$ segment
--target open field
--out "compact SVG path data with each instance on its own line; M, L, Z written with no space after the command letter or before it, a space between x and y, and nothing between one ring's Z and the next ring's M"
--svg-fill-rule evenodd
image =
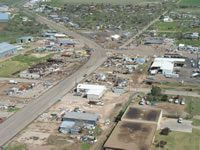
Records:
M6 23L0 23L0 33L1 31L0 38L0 42L4 42L7 41L13 43L15 43L17 38L21 37L22 36L29 36L29 35L33 36L37 36L39 35L42 28L46 29L46 27L47 26L36 23L34 19L32 18L28 18L32 21L23 22L21 17L25 17L26 16L22 13L18 13L20 14L16 14L11 20Z
M159 132L158 130L155 137L154 144L152 146L152 150L161 150L159 149L166 150L199 150L199 148L200 130L194 129L193 129L192 133L176 132L170 132L168 136L158 134L160 133L160 129ZM159 144L157 147L155 146L159 141L164 141L168 143L164 146L164 148L159 147Z
M182 0L179 4L179 5L184 6L199 6L200 5L200 1L198 0Z
M193 115L200 115L200 110L199 112L200 108L200 99L199 98L189 97L184 98L186 99L187 109L186 107L187 112Z
M182 13L189 13L193 14L198 15L200 14L200 9L198 8L178 8L174 10L175 12Z
M177 41L177 44L180 44L191 45L199 47L200 45L200 40L181 40Z
M38 57L29 56L19 55L14 57L10 60L5 61L1 63L0 64L0 76L3 77L10 77L14 76L12 74L18 71L22 71L26 69L34 63L36 63L46 60L51 57L53 57L54 54L50 54L44 57L36 58Z
M3 77L10 77L12 76L12 72L13 73L20 70L25 70L28 66L28 64L16 61L12 61L10 60L8 61L7 61L0 63L0 76Z
M48 4L52 4L51 5L57 6L61 4L67 4L65 3L72 4L108 4L121 5L132 4L136 5L141 4L147 4L162 2L159 0L116 0L118 1L114 0L100 0L102 1L94 0L53 0L55 1L44 3Z
M161 22L158 22L154 24L154 28L159 32L159 31L166 32L173 32L171 33L175 32L173 33L178 32L200 32L200 28L193 28L189 27L189 23L190 25L191 21L179 21L169 22L165 22L159 21Z

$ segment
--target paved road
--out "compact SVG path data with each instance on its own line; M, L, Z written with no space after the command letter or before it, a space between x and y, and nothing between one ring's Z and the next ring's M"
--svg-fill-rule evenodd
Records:
M200 95L199 94L195 92L183 91L169 90L164 90L164 92L162 93L169 95L174 95L187 96L196 97L200 97ZM130 91L137 92L150 93L151 89L152 88L130 88Z
M36 19L42 23L44 23L63 33L65 33L86 44L90 47L94 49L94 51L91 56L87 63L82 66L79 70L69 77L65 79L53 87L48 91L35 100L24 108L19 111L11 117L7 119L4 123L0 124L0 146L4 145L6 143L11 139L18 133L28 125L41 114L54 104L56 103L58 99L62 97L68 92L75 86L75 81L78 82L82 80L84 74L89 74L99 67L106 59L106 56L103 48L102 48L94 42L74 32L70 31L62 25L60 25L56 23L38 15L35 15Z

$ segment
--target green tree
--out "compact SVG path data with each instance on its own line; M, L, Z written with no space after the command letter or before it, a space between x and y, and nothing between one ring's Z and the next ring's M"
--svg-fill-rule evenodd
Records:
M161 88L156 86L152 86L151 93L152 96L160 96L161 94Z
M168 95L164 95L161 97L161 101L168 101Z

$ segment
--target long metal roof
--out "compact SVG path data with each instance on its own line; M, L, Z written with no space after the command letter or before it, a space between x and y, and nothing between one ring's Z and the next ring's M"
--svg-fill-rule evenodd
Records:
M71 119L84 120L93 121L97 121L99 119L99 115L95 114L86 113L76 112L66 112L65 116L63 117L66 118Z
M17 49L17 46L14 46L5 42L1 43L0 44L0 53L3 53L13 49Z

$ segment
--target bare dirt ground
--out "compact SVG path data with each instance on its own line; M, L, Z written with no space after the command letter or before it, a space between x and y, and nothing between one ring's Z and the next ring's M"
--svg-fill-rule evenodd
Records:
M92 113L99 114L101 117L99 123L100 127L105 131L111 127L110 125L105 125L105 120L113 118L114 116L118 114L118 111L120 111L119 107L116 107L116 104L123 104L128 101L130 94L131 93L126 93L122 95L116 94L114 94L110 92L106 92L102 99L103 101L104 99L104 106L94 106L89 108L84 105L88 103L88 100L77 96L73 96L73 93L70 93L63 97L61 102L59 102L50 108L47 112L43 114L23 131L17 136L12 140L11 144L19 143L23 143L27 144L29 149L34 150L44 150L52 148L56 148L57 144L62 143L63 147L57 146L61 149L63 148L68 150L74 149L78 150L80 149L81 150L80 145L80 143L76 140L72 140L66 135L58 132L58 128L61 123L61 121L56 121L56 120L52 118L51 114L59 114L64 110L71 110L77 107L87 112ZM104 142L101 140L101 138L105 139L105 134L109 133L107 132L103 134L99 137L97 137L99 142L95 144L99 145ZM55 142L53 143L49 142L53 139ZM115 112L115 114L112 113Z

